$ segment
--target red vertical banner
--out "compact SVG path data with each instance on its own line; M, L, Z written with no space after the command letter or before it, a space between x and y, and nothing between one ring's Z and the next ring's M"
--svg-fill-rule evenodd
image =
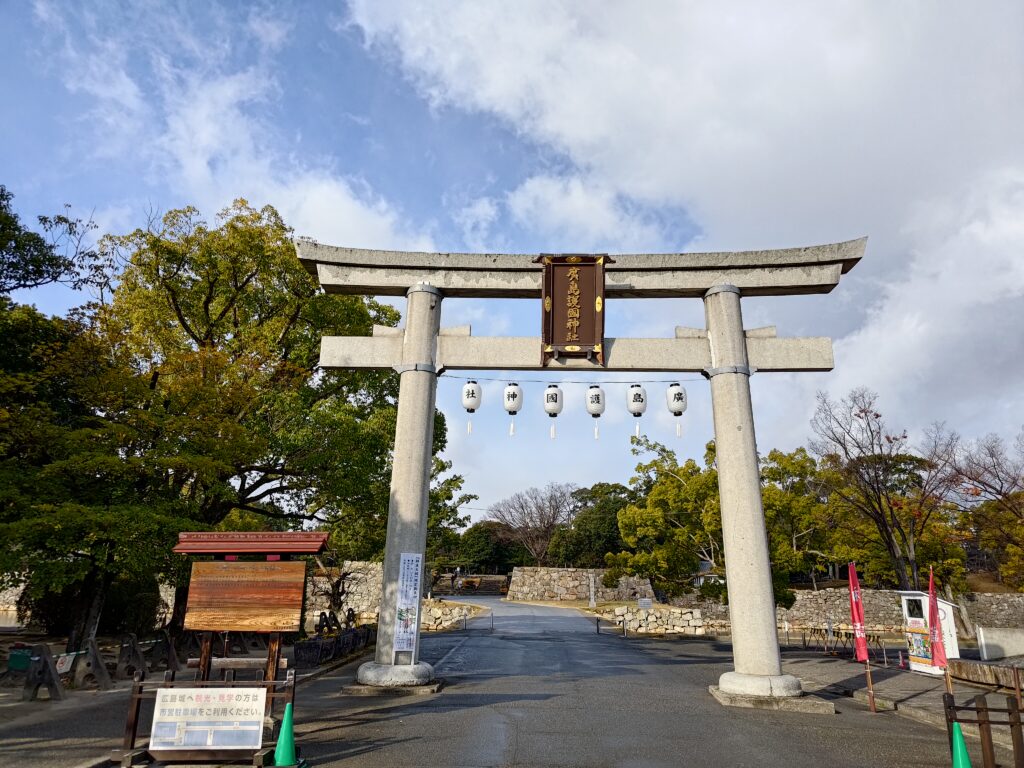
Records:
M856 659L859 663L868 661L868 652L864 622L864 614L861 591L854 562L849 562L848 569L851 620L854 633Z
M944 669L948 666L939 614L939 608L934 579L934 573L930 567L929 578L929 587L928 594L929 598L928 621L929 640L931 655L931 662L933 666Z

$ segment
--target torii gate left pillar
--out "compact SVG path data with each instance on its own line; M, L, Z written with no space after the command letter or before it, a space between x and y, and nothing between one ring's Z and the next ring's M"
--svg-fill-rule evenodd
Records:
M539 298L541 273L529 256L475 254L420 254L327 247L307 241L297 242L298 255L329 293L407 295L406 330L374 327L374 337L324 337L321 352L321 366L345 368L395 368L401 376L384 573L384 588L375 661L360 666L359 682L379 686L420 685L432 680L432 668L418 659L418 626L413 652L395 652L399 566L402 553L424 553L437 374L446 368L469 370L553 370L701 372L711 381L735 670L723 674L711 691L725 704L766 707L802 694L799 680L781 671L749 382L753 371L828 371L833 367L831 343L827 338L777 339L774 327L743 330L740 297L829 292L864 253L865 239L836 244L795 249L718 254L617 255L607 274L605 298L682 297L703 299L707 329L677 328L675 339L605 339L605 365L581 358L558 358L544 367L537 365L540 338L473 338L468 328L440 331L441 296Z
M387 687L426 684L434 678L431 665L418 660L419 632L418 620L413 651L395 651L400 562L403 553L423 554L425 550L436 394L436 342L440 325L442 296L440 290L426 283L419 283L408 289L405 333L402 338L401 362L395 367L400 375L400 382L383 578L383 592L378 624L375 661L360 666L358 677L360 683Z

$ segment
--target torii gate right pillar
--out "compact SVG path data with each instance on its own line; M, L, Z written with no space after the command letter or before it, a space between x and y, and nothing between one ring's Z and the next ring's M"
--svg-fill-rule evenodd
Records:
M796 677L782 674L767 536L761 495L760 476L751 402L746 337L743 329L739 289L731 285L718 285L707 291L704 299L712 366L705 371L711 387L728 596L735 671L727 672L720 677L718 689L726 695L785 697L801 695L801 683Z

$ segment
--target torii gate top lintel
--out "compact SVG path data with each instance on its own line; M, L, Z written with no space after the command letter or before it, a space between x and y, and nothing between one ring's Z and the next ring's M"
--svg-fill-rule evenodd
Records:
M867 237L838 243L787 249L709 253L614 254L614 262L607 266L606 298L701 298L710 287L723 284L736 285L744 296L756 296L828 293L838 284L840 277L854 267L864 253ZM465 298L540 298L542 271L535 262L538 254L498 254L432 253L349 248L323 245L309 239L296 240L297 256L328 293L402 296L415 283L428 282L442 291L445 296Z

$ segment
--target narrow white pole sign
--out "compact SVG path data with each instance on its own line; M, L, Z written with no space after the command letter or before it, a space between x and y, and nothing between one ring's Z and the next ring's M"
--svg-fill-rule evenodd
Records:
M414 652L419 619L423 555L418 553L402 553L400 557L400 566L398 584L398 595L393 647L395 652Z

